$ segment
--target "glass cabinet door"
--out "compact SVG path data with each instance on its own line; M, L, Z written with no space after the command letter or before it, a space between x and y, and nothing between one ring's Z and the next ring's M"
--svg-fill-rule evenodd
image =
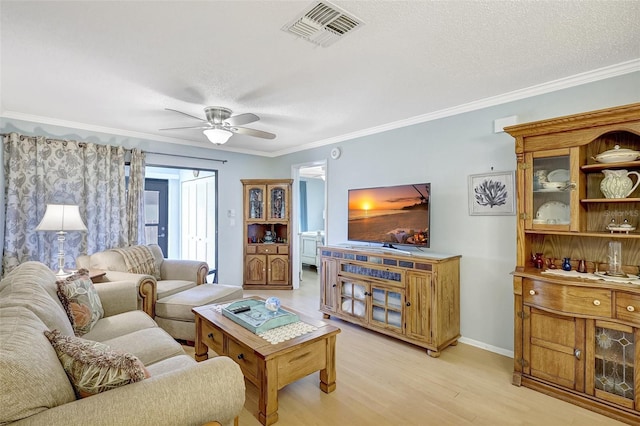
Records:
M368 287L366 284L355 281L341 279L340 286L340 291L341 299L340 310L344 313L357 317L365 319L367 317L366 300L366 296L368 293Z
M268 189L269 197L269 204L268 219L271 220L283 219L288 217L288 198L287 189L285 186L273 185L269 185Z
M572 153L570 149L539 152L531 154L528 163L532 165L528 170L527 189L531 195L526 200L527 219L531 219L529 228L540 229L570 230L572 222L572 203L578 203L577 197L574 192L577 175L577 167L572 167Z
M635 398L635 388L637 381L635 367L636 360L635 335L633 328L621 326L618 330L596 324L595 337L595 364L594 379L596 394L599 398L609 400L633 409Z
M390 327L398 329L402 329L402 309L404 296L402 292L374 286L372 284L372 322L386 327Z
M248 207L247 214L247 219L252 220L260 220L265 218L264 206L265 188L266 187L257 185L255 186L251 186L247 188Z

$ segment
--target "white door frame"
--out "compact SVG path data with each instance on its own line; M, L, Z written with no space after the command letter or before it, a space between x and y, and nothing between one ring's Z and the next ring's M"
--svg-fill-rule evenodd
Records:
M325 244L328 238L327 231L327 219L326 215L327 207L327 159L310 162L291 165L291 175L293 180L292 187L291 221L292 227L291 236L292 240L292 281L294 290L300 288L300 273L301 269L300 258L300 230L299 232L300 222L299 218L300 210L300 191L299 187L300 177L300 169L306 167L322 166L325 173L324 198L324 222Z

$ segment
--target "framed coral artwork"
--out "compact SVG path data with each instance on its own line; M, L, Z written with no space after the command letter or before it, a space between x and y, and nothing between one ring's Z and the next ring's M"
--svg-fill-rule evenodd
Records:
M495 172L483 174L469 175L469 215L515 215L515 171L508 171L506 172Z

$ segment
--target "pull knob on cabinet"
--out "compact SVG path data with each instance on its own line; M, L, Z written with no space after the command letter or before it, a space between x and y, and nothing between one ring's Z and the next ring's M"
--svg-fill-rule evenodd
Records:
M535 290L531 290L530 289L529 294L533 296L534 295L536 294Z
M632 312L636 311L635 310L634 306L633 306L630 305L626 307L627 311Z

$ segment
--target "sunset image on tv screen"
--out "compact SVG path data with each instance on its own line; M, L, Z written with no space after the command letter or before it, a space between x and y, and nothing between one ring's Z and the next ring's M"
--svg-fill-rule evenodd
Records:
M349 206L348 229L348 239L353 241L378 242L385 244L404 244L428 246L428 240L430 193L430 183L372 188L355 189L349 190L348 198Z

